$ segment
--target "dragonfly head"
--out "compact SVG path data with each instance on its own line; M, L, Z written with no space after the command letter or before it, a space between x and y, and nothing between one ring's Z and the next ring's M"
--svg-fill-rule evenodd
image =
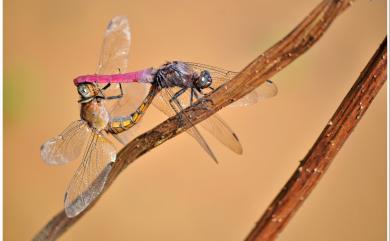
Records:
M97 95L100 93L100 92L98 87L93 83L82 83L77 86L77 88L78 92L81 98L79 101L81 103L86 103L91 101L95 98L101 97Z
M200 74L198 79L194 81L197 88L202 89L209 87L212 83L212 78L210 72L206 70L202 70Z

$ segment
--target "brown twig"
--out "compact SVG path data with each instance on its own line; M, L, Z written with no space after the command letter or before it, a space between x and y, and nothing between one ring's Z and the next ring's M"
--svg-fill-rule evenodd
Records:
M333 21L345 9L349 6L351 1L345 0L323 0L297 27L284 38L254 60L241 72L236 77L219 88L193 105L184 110L190 117L192 123L196 124L210 116L222 108L239 99L246 95L300 56L310 48L313 44L317 42ZM189 124L183 126L178 116L174 116L165 121L151 130L141 135L127 145L118 153L117 158L106 184L103 194L120 173L123 170L131 163L145 153L189 128ZM34 238L34 240L53 240L57 238L86 213L97 201L96 199L82 214L73 218L67 218L63 210L50 220Z
M387 39L386 37L380 46L365 68L324 129L313 146L285 185L267 209L245 241L269 241L275 239L314 188L327 169L338 152L353 130L360 120L374 98L387 79Z

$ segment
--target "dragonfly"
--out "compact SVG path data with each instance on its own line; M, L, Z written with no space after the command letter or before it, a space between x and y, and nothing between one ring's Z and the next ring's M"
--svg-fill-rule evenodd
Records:
M41 146L41 157L45 163L53 165L64 164L77 159L81 159L81 163L72 178L66 191L64 200L65 212L68 217L78 216L102 191L116 159L116 150L114 145L107 136L111 135L123 142L127 137L125 131L135 126L141 119L157 92L157 88L134 84L123 91L120 85L121 94L114 94L117 88L114 83L109 83L103 86L99 83L88 83L76 84L80 100L80 119L71 123L61 134L50 139ZM127 18L118 16L110 21L106 30L96 74L113 74L126 69L131 36Z
M156 97L152 104L164 113L170 117L178 114L183 122L187 122L190 127L187 131L201 146L211 157L217 163L217 158L195 125L191 122L190 118L183 110L202 98L206 94L221 86L228 81L235 77L239 73L203 64L179 61L172 61L164 64L158 68L150 68L123 74L109 75L85 75L77 77L74 81L75 84L88 83L119 83L119 87L123 83L150 83L153 88L157 89L158 94L153 93ZM199 124L215 137L223 144L236 153L242 154L243 150L242 146L237 136L221 117L215 114ZM260 100L276 96L278 89L272 81L268 80L243 98L230 105L233 106L247 106L259 102Z

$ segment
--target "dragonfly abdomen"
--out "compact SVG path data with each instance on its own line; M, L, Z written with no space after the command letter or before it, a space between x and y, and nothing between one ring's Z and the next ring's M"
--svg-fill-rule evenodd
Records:
M107 127L107 131L113 134L118 134L129 129L140 121L146 110L150 105L151 104L153 99L157 93L159 89L155 86L153 84L147 96L142 103L136 110L136 111L129 115L124 117L113 117L110 122L109 122Z
M74 79L74 83L77 87L79 84L86 83L96 83L100 84L117 83L130 83L134 82L149 83L152 81L151 78L153 70L154 69L151 68L147 69L131 72L121 74L101 75L94 74L92 75L85 75L79 76Z

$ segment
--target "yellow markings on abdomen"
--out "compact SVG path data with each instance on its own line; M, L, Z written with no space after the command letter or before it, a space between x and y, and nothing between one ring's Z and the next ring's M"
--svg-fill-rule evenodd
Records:
M110 122L108 126L108 130L107 131L111 133L116 134L120 133L129 129L140 121L146 110L148 108L157 92L157 88L153 86L152 87L148 95L143 102L136 110L136 111L129 115L130 116L113 118Z

